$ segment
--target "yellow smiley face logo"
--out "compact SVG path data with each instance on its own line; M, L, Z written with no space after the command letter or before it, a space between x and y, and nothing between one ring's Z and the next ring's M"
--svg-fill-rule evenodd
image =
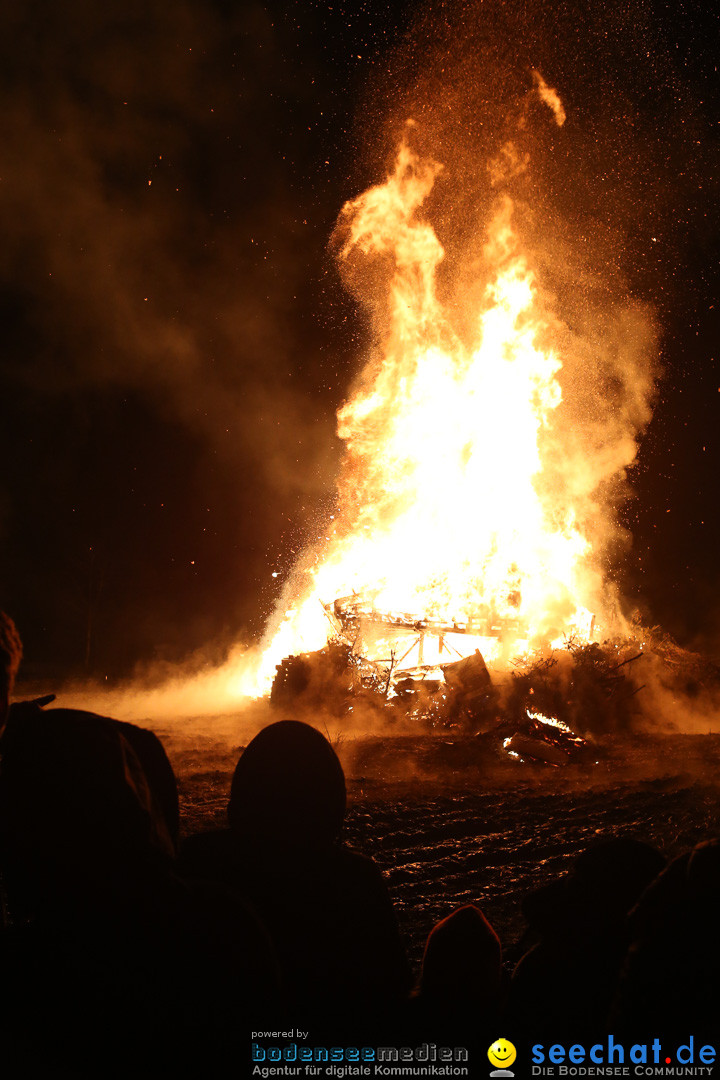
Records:
M501 1038L495 1041L490 1047L488 1051L488 1057L491 1064L498 1068L507 1068L513 1064L517 1055L516 1050L514 1045L506 1039Z

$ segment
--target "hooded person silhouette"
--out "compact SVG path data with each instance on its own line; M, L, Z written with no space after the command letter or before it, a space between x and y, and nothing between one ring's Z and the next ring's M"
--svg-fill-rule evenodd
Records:
M233 776L228 811L229 828L248 846L256 849L272 847L277 853L284 851L289 856L296 853L328 850L339 841L346 809L346 784L341 764L329 741L318 731L307 724L289 720L275 723L264 729L252 740L239 759Z
M180 857L184 872L219 878L242 890L266 925L275 943L290 1003L315 1015L383 1012L403 1000L409 990L410 976L391 901L381 873L373 861L342 844L341 834L346 805L345 779L340 761L328 740L308 724L289 720L276 722L260 732L242 753L233 776L228 813L230 830L189 839Z
M18 1055L25 1063L79 1068L112 1050L119 1073L143 1061L169 1066L172 1048L181 1044L184 1062L196 1051L205 1060L235 1026L237 1015L277 1007L277 970L273 950L262 924L230 889L181 880L173 866L174 776L160 743L152 733L77 709L43 709L37 701L11 705L0 743L0 880L2 899L0 1036L5 1054ZM144 768L149 761L152 783Z
M685 1035L695 1031L698 1042L718 1031L718 996L720 978L720 839L702 842L672 861L643 894L628 917L629 949L624 961L611 1017L615 1029L621 1032L653 1029Z
M429 1024L444 1031L462 1033L482 1026L483 1030L495 1029L499 1020L505 991L500 940L481 910L473 904L466 904L456 909L433 927L426 942L420 979L414 1005L418 1027L427 1030Z
M512 976L509 1006L510 1018L530 1031L545 1032L550 1029L571 1033L596 1031L606 1020L615 991L620 967L627 945L627 914L643 891L663 869L665 858L650 845L629 837L619 837L602 841L589 847L579 855L569 873L527 894L521 904L535 943L520 960Z

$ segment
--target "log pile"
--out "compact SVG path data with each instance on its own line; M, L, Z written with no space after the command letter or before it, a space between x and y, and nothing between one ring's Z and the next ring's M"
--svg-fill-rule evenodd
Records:
M515 659L509 671L491 673L479 651L459 660L429 667L398 670L394 657L385 662L367 660L347 638L348 622L322 651L287 658L279 665L270 700L278 708L329 714L339 719L364 713L368 722L429 733L456 732L486 740L505 756L557 766L571 761L597 759L603 738L628 735L642 727L642 691L653 674L650 666L659 664L669 680L691 692L693 687L720 686L720 670L697 654L687 653L668 638L651 631L623 640L589 643L569 639L563 649L547 650Z

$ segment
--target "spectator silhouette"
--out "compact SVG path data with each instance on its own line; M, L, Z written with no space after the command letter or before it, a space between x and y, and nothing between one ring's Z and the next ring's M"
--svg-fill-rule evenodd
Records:
M294 721L280 721L264 729L250 743L240 758L233 777L228 813L230 830L189 838L183 850L182 864L187 872L200 876L217 877L239 888L248 897L273 937L291 1003L315 1012L383 1010L404 998L409 988L409 971L389 896L380 871L373 862L339 842L346 806L345 778L339 761L329 742L310 725Z
M85 729L89 731L93 728L114 729L132 749L138 761L149 790L149 795L156 811L162 818L165 829L174 847L177 846L179 835L179 803L176 778L162 743L154 733L131 723L117 720L81 710L62 708L45 709L45 704L54 699L54 694L34 701L24 701L11 704L7 712L8 741L12 739L12 732L36 723L43 724L39 718L41 714L50 717L53 726L60 733L66 730L70 733ZM43 728L47 733L51 728Z
M479 908L469 903L457 909L435 926L427 938L416 1002L423 1026L431 1023L460 1030L474 1030L480 1025L491 1029L497 1022L501 1012L503 988L502 951L498 936Z
M523 902L523 911L537 943L522 957L513 974L509 1006L510 1020L522 1025L529 1032L596 1032L606 1021L614 994L621 962L627 946L626 915L646 887L663 868L664 859L654 848L642 842L626 838L616 838L587 849L577 858L571 873L527 895Z
M295 721L281 721L268 726L254 738L239 759L233 776L228 811L230 828L249 847L259 853L271 846L275 853L292 856L295 852L326 851L339 840L346 809L346 787L342 767L332 746L317 730L306 724Z
M238 898L224 889L200 884L187 885L173 872L171 843L163 815L158 812L136 753L117 728L69 712L59 724L53 713L38 710L5 729L0 776L0 833L11 926L6 933L3 954L14 996L3 1017L12 1036L30 1040L33 1031L42 1030L51 1045L71 1059L112 1046L131 1055L153 1051L166 1059L173 1042L182 1034L184 1055L201 1050L205 1056L235 1034L238 1015L275 1006L277 978L270 943L261 925Z
M179 802L175 776L162 744L154 733L132 724L73 709L52 709L53 724L58 731L76 731L78 723L115 727L135 752L150 788L151 795L163 817L165 826L174 844L177 845L179 828ZM54 693L35 700L9 704L23 653L21 640L13 620L4 612L0 611L0 737L7 725L12 729L21 728L25 724L44 723L38 719L39 712L56 697Z
M130 739L139 729L75 710L44 710L33 702L10 707L0 746L0 862L4 923L0 944L3 999L0 1018L4 1055L15 1053L25 1060L74 1065L114 1054L119 1074L138 1064L137 1054L153 1054L166 1065L180 1036L184 1058L196 1051L206 1059L236 1037L238 1014L262 1017L277 1006L277 971L267 932L239 898L223 887L181 881L172 866L173 846L167 819Z
M617 1031L660 1031L684 1035L695 1031L698 1041L717 1032L720 977L720 841L716 839L698 844L693 850L678 857L661 873L639 900L629 917L629 935L631 942L621 975L618 993L613 1009L612 1020Z

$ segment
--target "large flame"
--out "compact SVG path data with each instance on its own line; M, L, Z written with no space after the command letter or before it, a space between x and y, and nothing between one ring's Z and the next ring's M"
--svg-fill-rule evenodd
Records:
M471 335L455 333L449 309L438 299L437 272L445 252L423 209L442 166L418 157L409 144L407 131L387 180L344 205L335 235L339 257L349 278L371 292L376 343L356 390L339 411L338 430L346 448L339 486L338 508L324 541L307 552L290 580L281 617L267 642L254 690L266 691L278 663L285 655L322 648L332 630L331 604L338 598L358 597L367 610L397 621L439 628L432 663L481 650L487 659L501 660L570 635L587 640L603 583L593 553L590 517L581 512L597 483L597 475L582 482L581 443L568 432L566 467L557 448L564 445L559 415L563 358L550 345L560 322L539 294L536 277L521 249L513 224L513 203L502 195L491 211L478 278L489 282L470 321ZM378 658L393 645L381 636L374 644Z

